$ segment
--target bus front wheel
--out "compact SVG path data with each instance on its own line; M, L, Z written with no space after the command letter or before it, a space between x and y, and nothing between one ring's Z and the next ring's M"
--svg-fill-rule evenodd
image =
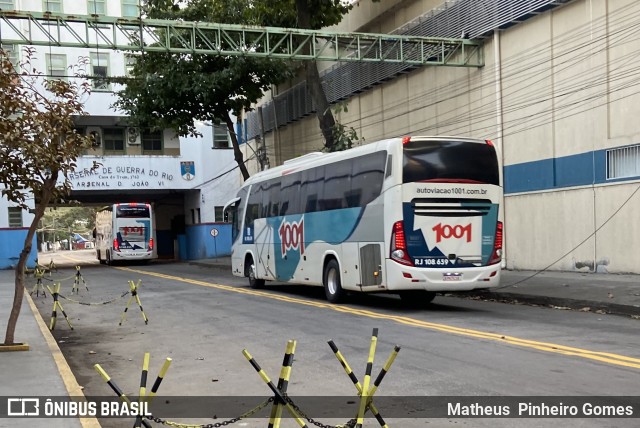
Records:
M249 259L248 262L247 275L249 279L249 284L252 289L256 289L263 288L265 284L265 279L257 279L256 267L253 259Z
M331 259L324 268L323 282L327 300L332 303L337 303L341 301L344 293L341 284L339 263L335 259Z

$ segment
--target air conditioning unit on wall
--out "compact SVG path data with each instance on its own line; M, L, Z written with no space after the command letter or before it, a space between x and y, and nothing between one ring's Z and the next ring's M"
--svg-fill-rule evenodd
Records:
M100 127L94 126L88 126L86 129L86 135L88 136L92 136L94 140L93 143L93 147L100 147L102 144L102 130Z
M140 133L138 128L134 127L127 127L126 132L127 145L139 145L141 144Z

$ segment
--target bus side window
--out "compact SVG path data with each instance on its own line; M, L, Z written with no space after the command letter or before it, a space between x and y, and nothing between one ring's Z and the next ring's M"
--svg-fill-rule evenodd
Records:
M302 205L305 213L315 212L318 211L318 202L322 199L324 191L324 174L325 170L324 165L320 167L312 168L303 172L300 192Z
M358 158L358 161L353 163L353 173L351 191L354 196L358 191L361 197L358 205L362 207L372 201L380 195L384 178L384 171L386 159L386 152L378 152Z

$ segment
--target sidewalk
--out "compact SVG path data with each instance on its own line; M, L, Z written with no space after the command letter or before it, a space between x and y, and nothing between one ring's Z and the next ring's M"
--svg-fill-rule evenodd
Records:
M583 310L598 311L629 316L640 316L640 275L597 274L573 272L545 272L541 273L522 271L503 271L502 288L498 290L468 293L482 298ZM30 351L0 352L1 381L0 397L24 397L28 396L53 397L78 396L82 393L57 344L49 332L45 323L32 305L27 289L16 333L16 340L28 343ZM0 418L0 428L5 427L99 427L97 420L59 419ZM0 331L3 340L13 295L14 271L4 269L0 274L0 308L4 309L0 318ZM192 261L188 264L230 272L230 257ZM0 407L7 404L0 402Z

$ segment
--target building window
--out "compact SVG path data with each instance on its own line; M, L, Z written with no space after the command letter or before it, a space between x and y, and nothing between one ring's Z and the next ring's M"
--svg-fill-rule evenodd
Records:
M138 55L132 54L125 54L125 76L130 78L133 77L133 71L134 67L137 62L138 58Z
M213 148L230 148L229 142L229 138L228 131L226 125L221 125L215 124L212 126L213 134Z
M214 209L214 221L217 222L224 222L223 211L223 207L219 206L215 206Z
M122 17L140 17L138 0L122 0Z
M162 132L159 131L155 132L154 132L147 129L143 130L141 135L142 141L142 148L143 154L154 154L162 153L163 149L162 138Z
M43 0L43 10L46 12L62 13L63 12L62 1L63 0Z
M46 54L47 74L48 77L59 78L55 80L67 80L67 73L66 54Z
M106 91L110 90L110 86L105 78L109 76L109 53L90 53L91 67L91 74L93 77L93 84L92 86L94 90Z
M634 145L615 149L607 150L606 155L606 179L616 179L640 176L640 145Z
M22 208L18 207L8 207L8 212L9 228L19 228L23 227Z
M106 1L104 0L88 0L87 4L88 14L90 15L94 14L95 15L106 15Z
M123 128L103 128L102 133L103 145L105 153L110 154L124 154L125 146L125 137Z
M5 10L15 10L14 0L0 0L0 9Z
M19 60L18 55L19 51L17 45L9 44L0 44L0 49L2 49L13 66L16 71L19 70Z

